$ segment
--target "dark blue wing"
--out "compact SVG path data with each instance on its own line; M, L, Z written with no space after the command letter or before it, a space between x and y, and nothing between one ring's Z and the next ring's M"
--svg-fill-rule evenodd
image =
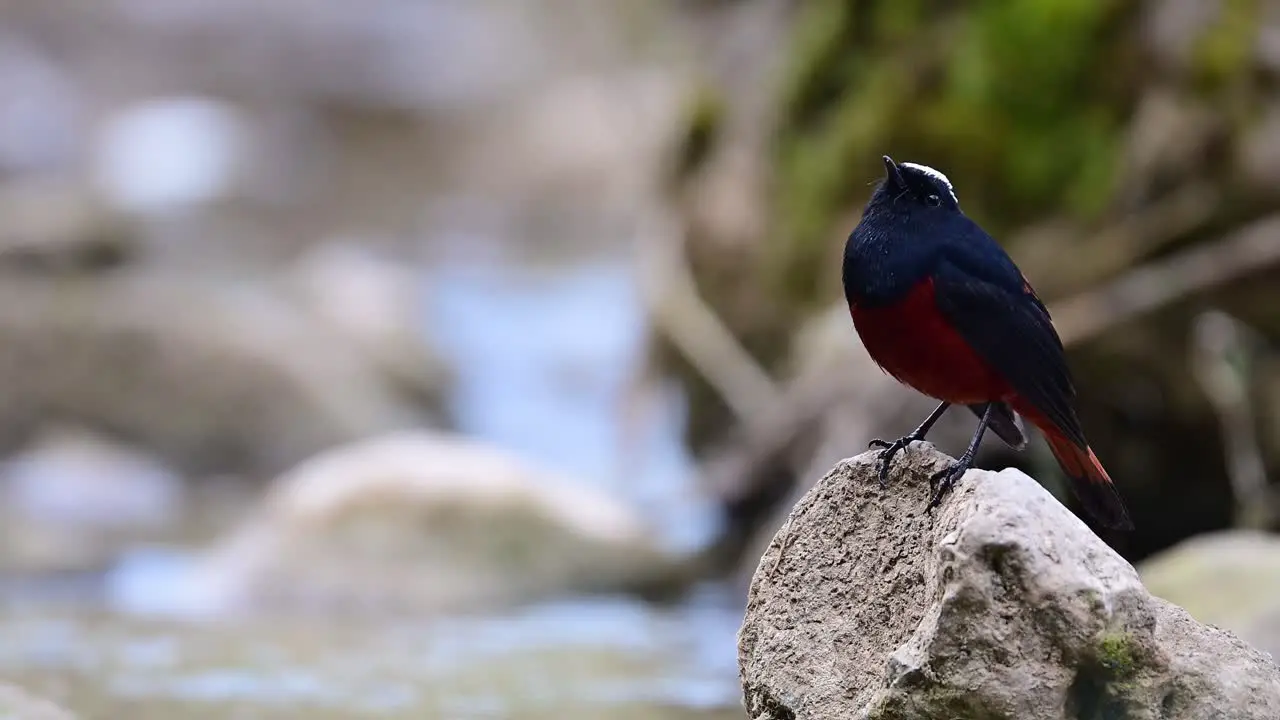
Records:
M990 273L1004 271L986 264L984 277L960 266L950 257L941 258L934 271L934 290L938 309L952 326L979 355L1006 380L1021 397L1036 408L1070 440L1084 446L1085 440L1072 405L1075 393L1062 345L1044 306L1026 286L1015 266L1004 256L1018 279L1012 289L1004 277L992 278Z

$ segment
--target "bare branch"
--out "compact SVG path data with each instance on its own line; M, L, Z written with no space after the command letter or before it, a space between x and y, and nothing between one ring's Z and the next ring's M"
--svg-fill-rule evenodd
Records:
M1066 346L1081 342L1135 317L1160 308L1190 295L1220 286L1272 265L1280 264L1280 215L1273 215L1250 225L1213 244L1197 246L1167 258L1151 262L1099 287L1053 304L1051 310L1058 332Z
M684 253L685 234L683 224L668 213L655 213L654 225L646 227L638 242L642 293L656 328L677 348L711 386L715 389L744 424L777 406L781 393L769 376L744 349L715 312L701 299Z

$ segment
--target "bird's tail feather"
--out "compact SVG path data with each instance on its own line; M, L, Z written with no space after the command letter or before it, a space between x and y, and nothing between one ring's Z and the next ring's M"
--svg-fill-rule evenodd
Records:
M1087 512L1100 523L1109 528L1120 530L1132 530L1133 526L1125 507L1109 476L1091 449L1086 446L1082 448L1070 440L1048 431L1045 436L1051 450L1066 475L1070 478L1073 491Z
M1018 451L1025 448L1027 442L1024 430L1023 424L1013 409L1004 402L995 402L989 420L989 429L1007 444ZM970 410L981 419L988 409L989 403L969 404Z

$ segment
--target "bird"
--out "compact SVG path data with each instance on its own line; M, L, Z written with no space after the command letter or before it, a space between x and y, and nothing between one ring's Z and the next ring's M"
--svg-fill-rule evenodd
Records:
M972 440L961 457L931 476L930 512L969 469L987 428L1018 450L1027 444L1020 417L1039 429L1087 514L1104 527L1121 531L1134 529L1127 510L1111 479L1086 439L1075 409L1076 392L1064 349L1047 309L1019 268L996 240L962 212L953 185L944 173L923 164L895 161L887 155L882 158L886 170L845 244L841 280L854 327L871 358L894 379L941 403L913 432L892 442L874 439L869 446L879 448L879 481L884 487L894 456L925 436L951 405L966 405L980 419Z

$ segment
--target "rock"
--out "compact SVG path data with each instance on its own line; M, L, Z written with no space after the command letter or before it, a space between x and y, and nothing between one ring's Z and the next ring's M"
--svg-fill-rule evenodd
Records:
M233 611L267 607L343 606L400 607L421 611L501 606L561 593L624 590L660 572L665 562L644 522L631 507L587 485L568 481L494 448L456 436L409 430L331 450L301 464L274 482L260 511L208 554L192 585L197 605Z
M57 275L100 272L135 260L142 250L136 227L122 214L114 211L88 188L76 184L29 180L9 182L0 187L0 270L36 275Z
M15 686L0 683L0 718L7 720L75 720L75 715L47 700L33 696L22 689Z
M355 241L331 241L309 249L296 262L286 277L286 283L306 308L348 340L352 348L362 353L398 387L427 407L440 409L444 404L444 394L452 374L444 359L426 343L427 320L422 295L423 284L419 273L380 255L368 245Z
M422 421L422 415L404 401L348 339L282 297L276 288L248 280L231 281L200 277L123 273L51 282L14 278L0 286L0 442L0 449L16 450L41 428L64 421L119 437L187 475L226 473L267 478L327 447Z
M1146 48L1164 68L1176 71L1186 71L1193 62L1197 45L1222 13L1223 0L1158 0L1145 5L1142 26Z
M0 465L0 479L5 493L6 509L50 521L107 526L158 527L172 520L181 502L181 478L152 458L87 431L68 427L48 429L30 448Z
M677 126L682 88L677 75L659 69L590 75L578 74L548 84L536 97L512 111L496 115L483 126L488 141L477 144L477 155L466 164L471 170L464 183L490 192L520 194L534 190L539 198L589 197L605 207L626 209L652 191L653 179L659 175L663 149L670 144Z
M1194 537L1149 558L1139 566L1141 577L1153 594L1184 607L1197 620L1231 630L1253 644L1274 655L1280 654L1280 586L1280 538L1268 533L1249 531L1224 531Z
M1228 632L1196 623L1186 611L1148 593L1135 570L1033 480L1017 471L971 472L933 514L926 514L927 476L950 460L927 445L915 445L882 490L876 480L874 451L840 463L800 501L762 559L753 581L739 645L739 665L748 716L758 719L866 718L883 720L913 718L1052 720L1110 718L1184 720L1280 718L1280 665Z
M184 485L181 477L151 457L80 428L60 427L44 431L33 445L0 465L0 495L2 502L0 567L36 570L66 570L102 567L124 543L155 538L176 526L181 515Z

